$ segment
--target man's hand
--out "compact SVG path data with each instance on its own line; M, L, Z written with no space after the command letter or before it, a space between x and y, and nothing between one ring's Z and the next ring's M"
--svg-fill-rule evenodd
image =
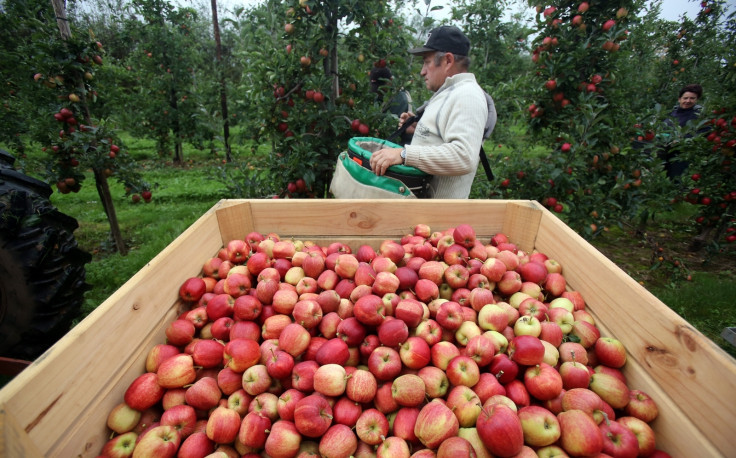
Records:
M373 153L370 160L371 169L373 170L376 175L380 176L384 175L390 166L395 165L402 164L401 152L402 148L384 148Z
M399 123L398 127L401 128L408 118L415 116L414 115L414 114L410 112L405 112L400 115L399 119ZM405 132L410 135L414 133L415 131L416 126L417 122L415 122L410 126L408 126Z

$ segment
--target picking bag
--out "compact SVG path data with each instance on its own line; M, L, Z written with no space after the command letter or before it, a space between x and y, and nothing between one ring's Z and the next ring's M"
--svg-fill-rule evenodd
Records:
M427 174L416 168L403 165L395 165L390 167L384 176L376 176L370 168L370 160L372 153L386 147L400 148L400 146L389 141L370 137L356 137L349 140L348 150L339 155L330 190L335 197L340 198L404 198L423 197L427 196L432 175Z

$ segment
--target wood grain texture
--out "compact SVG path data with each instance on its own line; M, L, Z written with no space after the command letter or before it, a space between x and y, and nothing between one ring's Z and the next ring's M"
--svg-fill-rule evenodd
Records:
M200 274L202 264L229 240L244 237L251 231L274 232L285 238L311 240L321 244L340 240L355 249L366 242L376 249L385 238L398 239L419 223L429 224L433 230L443 230L461 223L471 223L484 244L497 232L504 232L525 251L540 250L562 264L569 289L580 290L604 335L612 335L624 342L630 357L624 371L632 388L643 389L655 398L662 414L653 424L660 447L674 456L736 456L736 441L731 437L736 430L736 363L728 356L540 205L530 201L445 201L417 200L413 201L295 200L223 200L213 207L60 341L0 391L0 456L12 457L59 456L95 457L107 439L106 418L110 409L120 401L129 383L143 372L146 354L153 345L165 342L164 328L179 314L178 286L188 277Z

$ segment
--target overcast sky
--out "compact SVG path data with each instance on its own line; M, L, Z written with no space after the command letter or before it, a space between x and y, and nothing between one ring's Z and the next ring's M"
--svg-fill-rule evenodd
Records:
M700 0L693 1L691 0L662 0L662 18L668 20L676 21L680 19L683 14L687 15L690 19L694 19L700 9ZM259 4L262 0L218 0L218 4L223 8L233 9L238 6L250 7ZM453 4L453 0L433 0L431 4L445 6L444 11L441 10L432 14L436 19L440 19L450 12L449 5ZM176 0L175 3L183 4L192 3L205 3L208 7L210 2L205 0ZM735 7L732 0L731 8Z

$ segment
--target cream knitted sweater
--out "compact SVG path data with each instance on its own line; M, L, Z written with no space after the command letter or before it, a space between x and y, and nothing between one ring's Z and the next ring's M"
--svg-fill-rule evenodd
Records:
M460 73L448 78L436 93L431 97L417 126L411 144L406 146L406 165L412 166L433 175L430 194L434 198L468 198L479 161L479 151L483 141L483 134L489 113L485 96L472 73Z

